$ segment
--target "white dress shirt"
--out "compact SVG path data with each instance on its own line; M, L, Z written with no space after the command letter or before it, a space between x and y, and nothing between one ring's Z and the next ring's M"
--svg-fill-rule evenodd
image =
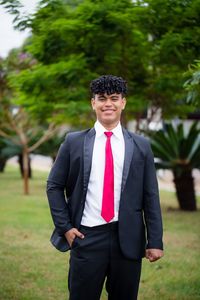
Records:
M101 215L102 202L103 190L104 174L105 164L105 147L107 138L103 132L107 131L98 120L94 126L96 133L94 144L92 162L91 169L86 197L85 205L81 222L81 224L90 227L105 224L106 222ZM115 213L114 218L109 222L117 221L118 219L119 204L120 200L122 176L124 161L125 146L123 134L120 122L118 125L112 130L113 134L111 137L111 144L113 156L114 164L114 209Z

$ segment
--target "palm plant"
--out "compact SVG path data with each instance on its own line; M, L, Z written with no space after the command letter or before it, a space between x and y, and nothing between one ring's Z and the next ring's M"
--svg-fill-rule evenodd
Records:
M158 160L155 164L157 169L168 169L172 170L174 177L174 182L176 190L177 197L179 204L180 209L183 210L193 211L197 209L194 185L194 181L192 175L192 170L195 168L200 168L200 137L199 135L200 129L198 129L197 122L194 122L191 126L188 132L185 131L182 123L181 123L175 127L171 124L166 124L165 130L160 130L152 134L151 143L152 148L154 155Z
M0 136L0 172L3 172L6 164L6 162L8 158L7 156L2 153L2 151L5 147L5 145L4 141Z

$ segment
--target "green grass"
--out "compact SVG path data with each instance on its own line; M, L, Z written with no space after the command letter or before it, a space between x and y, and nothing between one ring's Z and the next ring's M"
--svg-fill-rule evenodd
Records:
M69 253L60 253L51 246L49 239L53 227L46 198L45 189L47 173L43 172L34 172L34 177L31 181L31 196L24 196L22 192L22 181L18 172L15 168L7 167L5 173L0 175L0 271L0 300L66 300L68 294L67 287L68 257ZM155 263L150 263L144 259L139 295L140 300L150 299L187 300L193 300L200 299L200 211L193 213L187 213L178 211L174 193L161 191L161 199L164 222L164 231L165 255L163 259ZM101 300L106 300L106 293L104 289Z

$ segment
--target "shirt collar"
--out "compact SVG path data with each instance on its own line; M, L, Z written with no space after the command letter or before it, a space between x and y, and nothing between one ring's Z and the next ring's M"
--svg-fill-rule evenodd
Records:
M94 126L96 133L96 137L99 137L105 134L103 133L108 130L104 128L104 126L97 120L94 125ZM121 139L123 136L122 129L120 121L117 126L112 130L111 130L115 136L119 139Z

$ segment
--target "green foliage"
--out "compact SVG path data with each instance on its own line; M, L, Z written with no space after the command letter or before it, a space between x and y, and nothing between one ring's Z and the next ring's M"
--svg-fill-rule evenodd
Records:
M183 123L178 124L176 127L171 124L166 124L164 130L160 130L152 135L151 140L151 144L155 157L159 159L159 161L155 163L158 169L171 169L177 176L181 175L183 171L190 170L194 168L200 168L200 129L198 129L198 123L194 122L191 126L187 133L184 129Z
M188 92L187 97L187 101L189 104L193 104L198 108L196 109L200 109L200 60L195 62L197 63L192 65L191 66L188 71L188 72L185 73L185 77L186 76L190 78L184 83L184 87Z
M51 122L51 116L55 122L55 120L63 122L67 115L73 115L74 112L69 109L71 102L78 100L85 100L88 91L84 86L84 82L87 77L87 71L84 66L85 62L83 58L75 56L77 57L71 57L69 61L62 61L49 65L37 64L31 68L23 71L18 74L13 74L10 78L12 87L16 90L24 92L18 94L17 104L23 106L28 109L30 113L41 120L49 119ZM79 83L80 87L78 90L76 85ZM30 97L27 99L27 94ZM79 109L77 113L80 113Z
M11 140L5 138L1 138L0 136L0 156L8 159L9 158L14 157L12 156L18 155L22 153L22 147L21 147L18 145L14 144Z
M190 63L199 58L200 39L196 38L200 35L200 4L199 0L174 1L170 0L148 0L144 1L118 0L80 0L74 1L68 0L42 0L39 5L37 12L31 16L26 26L31 28L32 34L23 49L36 60L28 70L12 74L11 79L11 85L18 90L16 94L20 104L24 106L36 117L59 123L67 121L75 125L80 117L79 124L85 125L91 123L93 119L88 101L90 95L88 87L91 79L103 74L112 74L122 76L128 81L129 87L128 103L125 117L126 121L143 113L149 105L162 108L163 117L171 118L175 116L186 117L189 113L194 111L195 106L186 104L186 93L183 87L184 79L183 74ZM18 10L17 1L6 0L3 5L15 5ZM20 24L15 24L20 28Z
M186 95L183 87L184 79L183 75L188 65L192 63L199 56L200 40L196 38L200 33L200 2L197 0L189 0L185 1L179 0L174 1L168 0L148 0L139 2L141 6L137 16L137 20L140 24L140 28L148 35L149 41L150 60L149 61L151 67L147 94L155 106L162 107L163 117L171 118L175 115L182 117L186 117L189 112L194 111L194 106L188 106L186 102Z
M16 145L11 141L9 139L3 138L0 135L0 172L2 172L3 171L6 164L6 161L10 158L21 153L22 149L17 145Z
M77 125L77 117L81 124L90 124L93 118L88 100L90 99L89 86L90 81L99 75L109 73L125 77L129 83L129 95L136 101L129 105L127 115L132 117L132 113L142 109L147 105L144 96L147 74L146 38L135 24L134 17L133 4L130 0L118 1L91 1L79 1L74 5L67 1L45 1L45 5L37 11L32 21L32 36L25 48L30 53L37 59L38 63L28 70L12 75L10 84L17 90L18 104L25 106L30 112L51 122L60 122L67 121Z
M22 74L28 72L30 67L35 68L36 62L30 54L22 52L21 49L17 49L10 52L8 57L4 60L0 61L0 133L0 137L4 136L4 147L1 154L9 157L23 153L23 150L26 146L31 153L36 148L51 137L55 133L57 128L54 124L50 124L46 118L46 115L41 113L41 117L39 119L39 113L36 114L32 113L33 107L30 110L26 109L26 104L21 105L21 99L17 93L17 81L12 84L12 78L16 76L18 73ZM30 102L28 102L26 97L24 97L25 103L30 105Z
M4 7L10 14L14 16L13 23L16 25L14 26L16 29L23 30L29 27L31 23L31 15L27 15L24 11L22 14L22 10L23 6L19 0L0 0L0 5L4 6Z

